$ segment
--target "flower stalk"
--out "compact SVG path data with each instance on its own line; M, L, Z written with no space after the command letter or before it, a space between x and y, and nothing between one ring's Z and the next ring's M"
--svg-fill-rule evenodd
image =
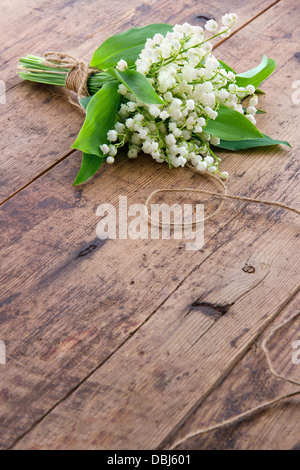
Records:
M98 169L103 161L113 164L119 152L126 144L128 158L137 158L141 152L149 154L159 163L167 163L169 167L192 166L199 171L207 171L226 179L229 173L219 170L220 159L215 153L216 147L237 150L281 143L289 146L288 142L274 140L262 134L256 127L256 119L258 100L258 86L275 70L276 62L264 56L259 66L240 74L213 55L211 40L218 37L227 37L237 18L235 14L224 14L220 28L214 20L207 21L204 29L187 23L180 25L153 24L142 28L135 28L107 39L94 53L90 66L65 54L56 54L57 58L47 59L31 55L20 59L19 74L22 79L49 85L66 87L70 90L77 90L80 104L86 111L86 119L73 147L84 152L82 165L74 184L80 184L92 176ZM243 100L249 96L249 103L245 107ZM89 93L90 97L80 99ZM213 33L209 38L206 33Z

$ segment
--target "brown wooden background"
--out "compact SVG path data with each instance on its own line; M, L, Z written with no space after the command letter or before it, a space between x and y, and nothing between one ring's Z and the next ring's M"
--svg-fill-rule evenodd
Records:
M174 441L199 428L222 421L296 388L271 377L260 344L262 339L277 324L299 310L299 233L297 216L281 209L227 201L221 214L205 224L205 247L199 251L185 251L183 241L141 240L110 240L104 243L96 238L96 207L103 202L116 203L119 195L127 195L130 202L143 202L152 189L205 185L202 179L187 170L172 171L144 156L134 161L122 159L115 165L104 165L91 181L77 188L71 187L82 158L79 152L70 149L84 117L68 103L62 90L35 84L23 83L15 76L18 58L28 53L40 55L49 50L63 51L88 60L97 46L107 37L130 27L156 22L204 24L206 16L218 20L227 12L237 12L239 19L234 35L216 47L215 54L240 72L258 64L264 52L278 62L277 71L262 85L266 95L260 96L260 107L269 113L258 117L259 129L274 138L291 141L293 148L274 148L223 154L222 168L230 170L229 193L272 200L299 207L299 105L292 104L293 82L300 79L299 58L299 4L296 0L178 1L168 0L122 1L86 0L2 0L0 20L0 79L6 83L6 105L0 104L1 292L0 336L7 346L7 365L0 365L0 449L168 449ZM294 399L266 411L245 422L189 441L181 449L288 449L300 447L300 422L299 399ZM296 321L272 340L272 359L278 371L299 379L300 367L292 364L292 341L299 339L300 323ZM216 305L227 306L225 314L219 315Z

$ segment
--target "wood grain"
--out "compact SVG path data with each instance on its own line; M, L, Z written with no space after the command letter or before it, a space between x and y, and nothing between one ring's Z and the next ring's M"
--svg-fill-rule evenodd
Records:
M21 2L15 14L11 15L11 2L4 2L2 20L4 24L0 28L0 54L1 58L0 79L4 80L8 91L6 95L6 105L1 105L0 127L1 149L0 176L0 203L68 154L84 119L83 114L66 102L66 97L61 89L34 84L22 83L16 75L18 58L27 54L42 55L51 49L66 52L86 60L90 59L94 50L108 37L131 27L144 25L154 22L167 22L172 24L188 21L194 24L203 25L206 20L197 16L202 15L218 19L233 7L240 17L239 28L247 23L254 16L275 3L270 0L250 2L243 0L236 2L229 0L219 3L186 1L182 3L169 0L149 0L143 4L136 0L129 2L112 1L108 3L103 0L89 2L64 0L51 2L46 1L36 2L37 8L33 8L34 2ZM4 19L8 17L13 18L8 22Z
M274 377L270 372L261 345L263 339L272 333L274 328L295 315L300 309L300 295L298 294L283 311L279 317L265 332L219 387L213 392L187 421L177 434L173 436L168 447L184 438L188 434L224 421L240 414L265 402L295 391L296 387ZM279 450L300 449L300 415L299 398L284 401L277 406L255 415L249 420L243 420L236 425L221 429L215 432L193 438L180 445L177 449L220 449L232 450L236 449L245 450ZM300 381L300 365L292 363L292 353L296 351L291 347L294 341L299 340L300 322L298 317L287 328L274 335L268 344L270 349L272 362L277 373L282 374L289 378Z
M192 252L187 256L183 242L174 241L112 240L104 244L97 240L95 230L98 219L95 215L97 205L101 202L116 203L118 194L128 194L130 202L143 202L153 187L153 175L160 187L196 186L199 182L193 173L187 171L174 174L164 166L159 166L146 158L143 166L137 161L130 166L126 160L115 167L106 167L107 178L103 178L101 189L106 199L99 192L99 179L95 178L94 183L87 185L84 194L65 183L70 179L70 170L75 173L78 162L64 162L3 205L2 217L3 233L1 252L3 271L1 317L1 335L6 339L10 363L9 373L2 377L0 387L13 391L2 404L1 416L2 435L9 442L17 434L24 432L30 423L44 415L48 381L59 386L50 385L52 405L61 400L68 391L74 387L103 361L145 321L176 288L202 259L208 257L210 250L204 253ZM220 228L216 221L206 233L208 240ZM15 385L15 376L23 377L20 388ZM56 191L51 195L55 179L59 184L55 183ZM16 423L15 414L23 416ZM35 370L35 380L30 373ZM24 408L27 399L29 405Z
M17 448L67 448L134 449L156 448L199 404L240 359L255 339L280 311L297 287L299 279L297 273L293 274L294 258L292 251L295 247L297 232L295 226L284 223L285 217L281 212L281 228L269 221L267 234L264 220L255 220L255 227L245 229L248 213L241 218L234 230L229 228L218 237L218 249L212 254L209 245L205 248L210 255L137 332L111 358L68 398L64 401L18 444ZM232 305L226 314L214 323L201 303L207 304ZM256 268L255 278L242 270L246 263ZM273 259L274 247L278 253L280 262ZM200 302L199 308L190 308L198 298ZM271 247L269 236L274 241ZM80 429L86 429L83 436Z
M103 0L92 1L74 0L55 0L51 2L47 0L24 0L18 1L18 9L11 0L3 0L1 4L0 30L1 78L6 81L9 88L17 83L15 72L17 62L20 56L26 54L42 55L47 50L57 50L64 51L74 54L79 54L87 60L92 57L92 51L97 47L108 37L133 26L140 26L156 22L178 23L187 21L191 23L204 25L207 17L220 20L222 15L233 9L241 17L239 27L246 23L277 1L267 0L248 2L241 0L236 1L228 0L223 1L222 5L206 1L195 2L188 0L183 3L166 0L147 0L143 2L132 0L126 3L115 0L108 3Z
M116 203L119 195L128 195L130 202L143 202L154 187L197 187L202 179L186 170L173 172L146 159L133 162L122 160L113 167L104 167L92 181L78 189L70 186L79 165L80 153L75 152L3 205L1 215L1 255L3 271L0 339L7 341L9 366L0 378L0 447L32 448L150 448L160 445L168 439L240 360L260 334L282 309L297 290L299 275L295 269L298 235L295 216L280 210L253 206L235 202L226 203L221 217L210 222L205 228L206 243L202 251L186 253L183 242L114 240L103 243L95 237L96 208L100 202ZM230 168L229 192L276 200L295 205L299 189L296 132L300 108L290 103L290 79L298 68L292 45L297 43L297 32L288 18L278 23L284 12L293 12L282 1L246 27L218 49L221 57L233 65L244 67L256 61L263 42L265 52L279 61L279 68L264 87L267 93L262 99L262 107L269 112L269 117L260 116L263 131L275 137L289 139L296 147L292 150L270 149L224 155L223 168ZM225 307L227 314L219 315L216 304ZM255 268L254 274L242 269L250 265ZM250 50L248 57L244 54L245 43ZM85 436L81 435L80 426L85 426ZM262 30L260 41L254 33ZM272 35L276 26L277 38Z

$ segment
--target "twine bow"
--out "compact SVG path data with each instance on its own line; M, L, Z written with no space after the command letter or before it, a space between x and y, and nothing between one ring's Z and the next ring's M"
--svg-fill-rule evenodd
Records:
M80 60L73 56L65 53L55 52L47 52L44 56L44 65L57 69L70 69L66 77L65 84L67 89L69 93L69 98L72 104L77 104L71 99L70 92L72 91L78 94L78 100L83 98L89 96L88 85L88 80L91 74L99 71L99 69L91 68L87 62Z

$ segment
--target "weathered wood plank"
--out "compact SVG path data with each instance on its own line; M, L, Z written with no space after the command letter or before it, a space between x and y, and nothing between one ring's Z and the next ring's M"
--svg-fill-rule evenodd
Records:
M6 447L22 434L104 361L152 314L156 319L160 318L161 310L155 312L197 265L202 265L186 286L183 301L187 307L203 293L210 302L223 301L214 294L210 298L208 278L212 273L216 284L220 284L221 273L226 278L229 272L233 279L232 288L226 302L237 299L241 284L239 274L248 276L243 288L245 293L252 288L256 294L248 301L266 296L259 308L272 313L277 304L286 300L296 282L291 257L295 234L294 218L284 215L279 226L280 212L273 211L269 221L262 216L262 209L244 211L244 217L227 225L227 221L239 214L235 203L226 206L222 218L210 223L206 229L207 244L202 252L190 253L180 250L181 242L111 241L101 246L95 238L95 209L100 202L116 202L118 194L129 195L131 202L142 202L154 187L182 187L199 185L198 176L189 173L185 178L182 172L172 172L149 161L122 162L114 167L103 167L102 174L78 191L69 185L75 175L80 156L77 152L2 206L5 228L1 253L6 282L2 282L4 299L1 334L8 343L9 370L1 380L0 388L5 391L1 407L1 446ZM230 192L255 196L263 193L264 198L282 199L287 203L292 203L296 194L296 181L292 181L297 170L296 151L267 151L244 152L243 158L237 155L226 155L225 162L231 169ZM293 125L299 109L286 102L286 94L273 99L282 106L280 116L269 106L272 119L264 119L265 133L278 132L280 120L285 120L285 138L295 140ZM278 43L272 45L270 37L274 21L268 14L265 25L260 18L247 27L248 34L241 32L230 41L237 52L242 58L242 47L252 28L265 26L264 36L265 50L271 54L278 50ZM271 91L272 86L279 89L292 64L283 61L281 69L265 87L268 93L264 100L265 105L273 102ZM203 322L196 323L194 312L186 316L185 329L200 335L211 325L204 313ZM177 295L169 306L170 316L163 329L159 321L159 331L169 337L168 327L170 323L174 336L173 316L182 315ZM271 228L269 236L287 243L280 254L283 262L274 258L267 233L262 235L267 227ZM241 352L267 320L255 317L258 321L239 344ZM255 287L253 281L260 281L260 268L268 270L272 266L271 291L264 281ZM252 258L257 271L254 280L241 269ZM274 279L276 272L281 270L285 278L278 293ZM174 414L170 423L178 422L188 411L181 408L179 415ZM225 60L230 59L230 53L224 44L221 52ZM201 394L198 389L192 391L191 400L198 401ZM157 344L156 337L147 328L151 344ZM231 335L240 327L236 317L234 328L231 321ZM281 44L286 53L290 41L281 39ZM94 390L102 391L96 375ZM163 429L157 437L168 436L168 429ZM291 192L285 200L283 195L290 184ZM237 232L241 237L238 244L232 239ZM236 361L232 356L228 357L227 367ZM252 312L245 307L243 314L250 317ZM212 327L212 331L227 318L223 318ZM28 446L37 444L33 437L28 441ZM113 431L107 441L112 442L116 437ZM257 55L253 47L248 60ZM188 391L186 377L181 386ZM186 342L179 329L181 344ZM154 443L150 435L147 445ZM97 437L95 446L101 446ZM276 7L276 15L282 14ZM271 157L273 166L268 165Z
M6 96L7 105L1 105L0 129L1 145L0 182L0 202L6 199L68 153L83 121L83 114L66 102L66 97L61 90L35 84L20 84L15 87L20 81L16 76L16 70L18 58L28 53L40 55L49 50L62 50L88 60L95 49L106 37L134 26L144 25L153 22L167 22L172 23L188 21L195 24L202 24L206 21L196 16L202 14L220 19L223 13L234 8L240 17L239 27L247 23L254 16L274 3L270 0L250 2L241 0L237 3L227 0L219 4L210 4L189 0L183 3L166 0L152 0L142 4L138 1L124 2L115 1L108 3L103 0L96 2L43 2L34 9L25 2L21 2L20 9L8 24L5 18L11 8L11 4L5 4L7 8L1 17L6 24L0 31L0 44L6 45L0 51L2 62L0 78L6 82L7 88L14 87Z
M174 266L175 251L170 246L168 250L169 263L173 266L165 267L161 271L168 280L167 284L159 285L162 281L156 267L156 279L151 275L155 266L147 263L154 257L157 264L157 259L160 255L153 250L146 259L140 255L141 269L143 276L142 282L134 277L137 286L127 289L129 298L126 300L125 287L129 282L131 272L128 268L128 261L120 259L121 266L112 274L115 279L124 278L126 269L128 278L123 282L119 281L112 292L103 292L100 282L93 284L94 289L84 290L82 267L74 261L75 249L67 264L62 258L62 265L69 264L69 270L63 269L44 269L47 273L44 280L44 285L31 279L33 286L28 290L28 280L26 285L26 274L17 281L28 293L24 292L19 302L13 301L12 310L8 310L9 306L3 307L13 322L15 329L9 334L10 321L5 322L2 329L5 338L8 337L9 351L14 351L10 366L10 378L6 374L4 382L9 390L10 380L14 380L16 376L24 377L24 370L29 389L27 394L21 398L26 383L22 382L21 390L14 387L14 394L9 397L16 413L22 412L22 419L17 424L21 427L28 420L27 412L31 415L39 416L48 402L47 397L48 377L53 383L51 393L51 399L57 399L70 385L75 386L82 373L86 373L89 368L96 367L97 363L120 338L119 334L125 335L134 328L137 315L145 317L150 310L149 301L150 292L145 289L148 283L148 289L152 288L154 296L159 286L161 294L166 295L166 290L171 288L170 281L173 275L166 269L173 269L174 277L179 265L181 272L187 271L183 261L186 257L186 252ZM84 275L91 280L96 276L104 278L105 288L107 289L104 253L99 252L97 257L95 251L92 258L84 260L90 264L84 268ZM55 248L51 252L41 245L41 248L36 248L36 255L39 264L49 263L49 259L55 256ZM234 283L235 290L241 285L245 291L252 287L256 278L247 273L247 281L244 285L242 280L237 276ZM205 277L218 266L217 278L220 285L220 277L226 279L226 274L221 273L219 265L226 264L226 260L221 263L213 263L206 269L202 266ZM229 239L240 229L237 223L232 231L214 240L213 246L217 247L224 241L224 237ZM120 252L115 244L109 258L111 267L116 268L116 258L120 258ZM34 380L29 370L28 358L35 357L29 361L34 367L35 375L40 387L35 391L33 386ZM184 301L188 305L199 297L198 289L191 299L191 287L186 287L188 300L184 297ZM8 421L13 418L13 414L3 417L2 424L8 426L13 424ZM242 269L246 260L250 265L251 259L247 260L247 252L243 253L243 263L238 267L244 277ZM249 228L250 234L256 238L259 234L258 229L253 226ZM59 292L59 299L52 302L49 293ZM219 300L214 294L204 300L215 302ZM44 242L57 247L58 240L48 240ZM20 322L13 319L15 314L24 315ZM205 251L209 257L212 250L212 246L206 246ZM135 277L137 267L135 260L131 260ZM32 250L36 247L25 244L32 258ZM112 304L112 295L120 299L118 303ZM125 319L123 314L124 310L132 313ZM196 261L190 258L186 262L194 265ZM129 289L133 290L137 297L133 299ZM38 292L39 299L33 299L34 292ZM72 307L71 302L76 302L76 313ZM37 281L42 273L34 273L33 277L37 277ZM28 411L24 411L24 404L28 401ZM109 319L111 323L107 328L104 323ZM32 402L36 403L34 410L29 406ZM130 243L128 245L122 251L130 250ZM63 225L63 219L59 218L58 224ZM3 402L5 411L9 402ZM282 231L282 237L290 238ZM74 292L77 283L79 293ZM268 269L266 261L262 268ZM226 303L230 303L231 298L226 298ZM279 184L278 195L282 191ZM128 252L128 258L132 257L132 253ZM87 305L87 297L95 297L90 299ZM135 312L136 308L141 308L140 312ZM24 338L21 345L19 338ZM37 233L43 228L41 224ZM255 217L251 220L255 225ZM18 274L13 269L12 274ZM45 283L48 279L50 286ZM142 295L145 291L144 302ZM83 327L87 324L90 329ZM59 248L66 248L62 244ZM54 270L54 277L50 278ZM285 292L284 285L281 292ZM207 290L204 284L203 291ZM196 329L194 324L191 330ZM244 246L243 239L240 244ZM97 306L97 293L99 297ZM54 222L51 218L50 225ZM58 214L54 214L54 220ZM176 298L174 303L178 305ZM27 318L26 324L23 318ZM146 246L145 251L149 253ZM156 248L160 249L157 243ZM45 370L45 361L47 366ZM71 284L70 288L67 283Z
M183 2L173 2L169 0L148 0L144 3L134 0L126 3L114 0L108 4L105 0L100 0L96 2L60 0L49 1L25 0L18 1L18 9L11 0L4 0L1 4L0 33L1 79L6 81L9 88L17 83L15 72L16 64L20 56L29 53L37 55L43 54L47 50L62 50L76 54L82 54L82 58L90 58L94 49L107 37L122 31L129 27L146 25L151 22L168 22L172 24L186 21L196 24L203 24L208 16L220 20L221 16L233 9L240 17L239 28L261 12L277 2L273 0L267 0L248 2L241 0L234 2L230 0L223 1L221 5L203 1L196 3L190 0Z
M290 217L278 212L282 226L269 220L266 232L266 220L259 216L254 225L247 227L248 211L235 225L235 230L229 228L219 235L219 248L206 259L138 331L98 370L68 398L64 401L18 444L16 448L141 449L156 448L199 404L242 357L256 338L278 313L295 290L299 281L298 273L293 272L295 258L293 250L297 248L297 227L293 225ZM206 304L231 305L227 313L214 322L207 315ZM242 271L246 263L256 268L255 274ZM197 298L200 304L199 308L190 308ZM300 188L298 184L291 192L295 197ZM274 250L279 254L274 260Z
M60 405L20 443L19 447L62 447L130 448L134 447L145 448L157 446L199 404L215 385L218 380L230 370L255 339L285 303L298 284L298 276L294 269L294 257L297 231L291 216L274 210L267 223L257 210L251 210L252 218L250 223L246 221L249 214L245 210L244 217L229 226L206 246L210 256L201 265L124 347L119 350L69 398ZM274 166L270 168L267 161L261 152L252 152L252 167L249 168L249 158L242 161L232 156L225 158L236 169L235 176L243 174L242 181L237 178L231 180L232 191L251 186L250 192L268 187L268 197L279 197L284 192L284 188L289 188L289 202L293 201L297 193L297 182L292 179L298 164L284 162L278 153L274 154ZM252 276L241 269L247 263L266 272L266 277L255 287L245 287L244 294L234 304L226 315L205 332L210 325L206 319L195 321L195 311L186 316L188 305L202 295L202 301L233 303L240 276ZM272 49L270 36L276 21L270 12L231 40L237 50L253 30L264 30L262 40L268 52ZM281 70L265 85L268 92L273 87L279 88L291 65L282 60ZM290 111L290 103L284 104L277 96L282 111L280 121L286 119L287 129L297 110ZM285 4L277 6L274 14L282 17L280 8L286 8ZM194 330L199 339L190 343L189 339ZM220 279L224 279L225 289L219 291ZM80 426L87 430L83 437L78 430ZM281 27L292 34L291 29L286 24ZM215 252L211 250L211 245L220 246ZM272 182L272 175L277 175L278 179ZM254 173L256 178L251 188ZM274 40L274 50L278 46ZM234 347L230 343L235 339Z
M253 346L249 352L219 387L213 391L200 407L164 448L168 448L181 440L189 434L232 418L265 402L295 391L296 387L276 378L270 373L265 356L261 348L262 340L271 333L276 326L294 316L300 308L300 295L298 294L286 307L276 322L272 324ZM178 446L177 449L234 449L279 450L300 449L300 415L299 398L280 403L280 405L255 415L250 419L205 435L195 437ZM292 363L292 354L296 352L292 347L294 341L299 340L300 322L299 317L285 329L278 332L268 343L270 350L272 362L278 374L282 374L289 378L300 381L300 365Z
M129 202L143 202L153 187L153 176L160 187L198 186L199 180L190 171L172 173L164 166L160 166L146 158L145 163L124 161L115 167L106 167L101 183L95 177L94 184L87 185L84 192L74 189L66 183L70 178L70 171L75 174L77 162L64 162L20 193L4 205L1 213L3 226L1 252L3 274L1 316L1 336L6 340L9 359L9 372L2 376L0 389L13 391L1 405L1 445L9 443L19 434L25 431L30 423L44 414L45 410L58 401L112 353L176 288L196 265L211 253L185 252L183 243L176 241L165 242L152 240L119 240L102 243L96 239L95 229L98 219L95 215L96 206L101 202L117 203L118 194L129 195ZM206 233L208 239L212 237L219 225L216 221ZM53 384L50 388L51 400L46 399L48 379ZM14 385L16 377L22 378L20 388ZM54 181L62 183L55 185L55 195L52 190ZM16 421L15 413L23 417Z

